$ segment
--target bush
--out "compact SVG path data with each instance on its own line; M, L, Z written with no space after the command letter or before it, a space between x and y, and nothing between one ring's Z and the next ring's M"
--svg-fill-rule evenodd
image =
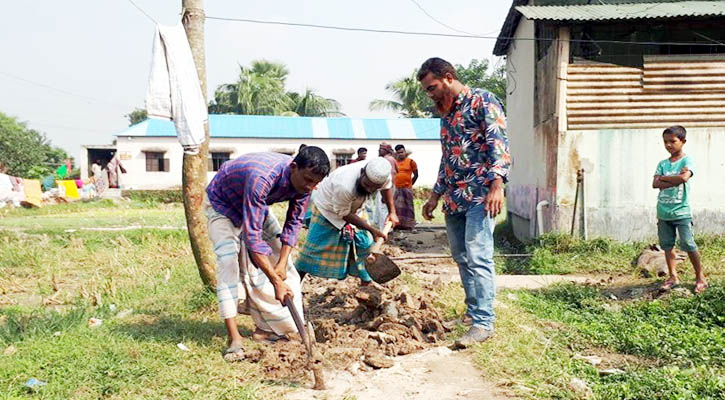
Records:
M183 202L183 195L181 189L177 189L173 190L126 190L122 191L122 196L133 200L151 203L178 203Z

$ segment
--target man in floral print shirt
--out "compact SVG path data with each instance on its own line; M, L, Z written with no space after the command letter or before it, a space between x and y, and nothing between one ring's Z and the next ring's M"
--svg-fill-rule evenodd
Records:
M504 110L494 95L483 89L469 88L458 80L454 67L446 61L439 58L430 58L422 64L417 77L429 97L433 100L441 118L442 157L438 177L431 196L423 208L423 216L430 220L441 196L451 252L458 265L465 293L467 310L465 320L471 321L472 327L455 343L459 347L466 347L475 343L484 341L493 335L494 321L493 301L495 296L493 246L494 217L500 213L503 200L503 185L506 181L510 162Z

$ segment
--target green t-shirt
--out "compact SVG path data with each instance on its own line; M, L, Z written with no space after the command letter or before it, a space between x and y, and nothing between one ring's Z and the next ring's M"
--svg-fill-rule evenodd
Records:
M688 197L690 181L667 189L660 189L657 206L657 218L661 220L675 220L692 217L691 210ZM679 175L685 166L691 171L693 177L695 174L695 167L694 160L688 155L674 162L670 162L669 158L664 160L660 161L656 169L655 175L660 176L666 176Z

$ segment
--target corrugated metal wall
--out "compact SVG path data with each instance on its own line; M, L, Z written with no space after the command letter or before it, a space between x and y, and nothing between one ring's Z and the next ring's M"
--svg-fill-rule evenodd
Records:
M606 64L569 64L567 87L567 122L569 130L613 128L656 128L679 124L689 127L725 127L725 56L687 55L683 56L645 56L643 69Z

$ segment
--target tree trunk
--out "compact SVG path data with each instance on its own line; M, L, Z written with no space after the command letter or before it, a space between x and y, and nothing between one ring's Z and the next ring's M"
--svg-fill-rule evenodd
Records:
M208 149L210 137L208 121L205 125L205 140L202 144L199 153L195 155L183 154L183 165L182 186L185 212L192 251L202 280L206 287L212 291L216 286L215 258L209 237L206 218L202 209L205 196ZM205 66L204 31L205 16L203 6L203 0L182 0L182 20L189 42L195 63L202 92L206 101L207 86Z

